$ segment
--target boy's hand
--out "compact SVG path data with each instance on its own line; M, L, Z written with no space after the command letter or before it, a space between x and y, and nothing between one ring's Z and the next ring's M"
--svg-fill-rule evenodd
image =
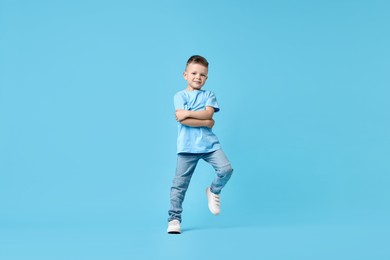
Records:
M215 123L216 122L212 119L208 120L207 121L207 127L211 129L214 125Z
M185 110L178 109L177 111L176 109L175 117L176 115L176 120L180 122L181 121L189 117L189 111Z

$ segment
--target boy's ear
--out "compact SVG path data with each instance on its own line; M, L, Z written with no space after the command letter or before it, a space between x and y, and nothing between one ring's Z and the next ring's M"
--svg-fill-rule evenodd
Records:
M184 70L183 75L184 79L187 80L187 72L185 71Z

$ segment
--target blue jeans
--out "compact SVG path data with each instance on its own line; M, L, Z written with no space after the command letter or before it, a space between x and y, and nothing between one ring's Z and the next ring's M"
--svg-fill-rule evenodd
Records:
M210 189L214 194L219 194L230 178L233 172L233 170L229 161L222 149L221 149L208 153L198 153L200 154L186 153L178 154L176 172L171 189L170 196L170 210L168 211L169 215L168 221L175 219L181 221L182 205L192 176L199 160L202 159L211 165L212 165L215 170L216 176L211 184Z

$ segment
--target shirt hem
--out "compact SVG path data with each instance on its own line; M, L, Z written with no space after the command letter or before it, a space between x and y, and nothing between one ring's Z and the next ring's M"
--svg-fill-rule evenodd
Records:
M182 151L176 153L178 154L189 154L187 153L193 154L197 154L210 153L221 149L221 147L217 147L219 148L212 149L205 151L199 151L193 152L195 151Z

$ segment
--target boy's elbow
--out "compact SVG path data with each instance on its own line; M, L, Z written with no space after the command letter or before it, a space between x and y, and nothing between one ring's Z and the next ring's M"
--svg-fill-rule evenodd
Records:
M214 111L210 111L209 114L209 119L213 119Z
M212 119L214 114L214 108L210 107L206 107L206 110L205 110L207 113L207 119Z

